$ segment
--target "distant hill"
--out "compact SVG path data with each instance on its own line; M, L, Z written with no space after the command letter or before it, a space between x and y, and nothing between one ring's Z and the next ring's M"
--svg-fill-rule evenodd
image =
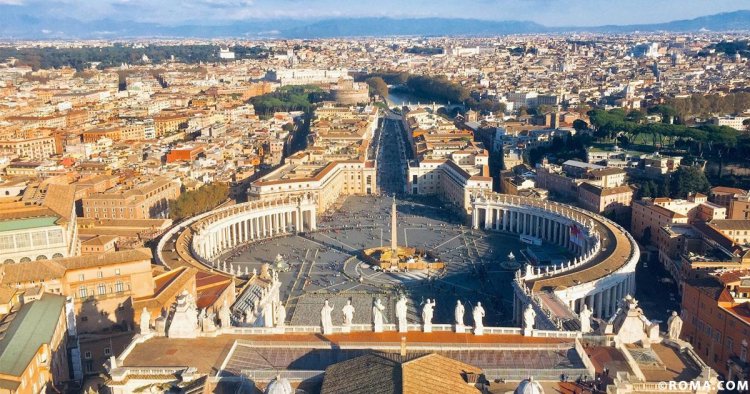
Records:
M715 31L750 30L750 10L743 10L657 24L629 25L615 25L588 27L571 26L567 27L549 27L527 21L492 21L472 19L442 18L338 18L318 20L292 20L288 19L248 20L219 26L197 25L164 26L152 23L137 23L124 21L102 20L84 22L72 19L57 19L36 15L23 7L0 5L0 38L11 39L110 38L161 37L197 37L206 38L229 37L260 38L274 37L293 38L318 38L407 35L412 36L485 36L515 34L576 32L604 32L621 33L637 31L647 32L652 31L693 32L703 29Z
M694 32L702 30L717 31L725 31L750 30L750 10L740 10L732 12L722 13L685 20L679 20L670 22L655 24L647 24L625 25L621 26L615 25L602 26L580 29L572 28L575 30L581 30L597 32L629 32L638 31L649 32L658 31L681 32Z
M482 35L498 35L543 32L549 30L544 26L533 22L523 21L488 21L472 19L424 18L393 19L389 18L348 18L346 19L332 19L319 21L311 24L283 30L281 34L286 37L295 38L301 38L314 37L318 38L364 36L423 36Z

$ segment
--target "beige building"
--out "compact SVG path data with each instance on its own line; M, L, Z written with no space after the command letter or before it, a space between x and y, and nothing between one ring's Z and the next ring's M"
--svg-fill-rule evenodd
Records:
M38 185L28 186L22 195L0 203L0 261L6 264L75 256L80 254L80 243L78 236L75 209L75 190L74 186L50 184L46 189L41 189Z
M631 232L636 238L643 239L645 234L650 234L649 238L653 240L661 227L673 224L682 224L726 218L726 209L720 206L707 201L707 196L700 194L689 195L688 200L664 198L644 198L640 201L634 201L632 205Z
M321 165L308 162L308 156L303 153L298 155L293 163L287 164L257 181L253 182L248 190L248 197L252 200L271 201L310 194L316 200L319 213L325 212L329 208L341 197L351 195L364 195L376 193L376 178L377 172L373 161L360 161L354 160L336 161Z
M24 296L23 304L17 302L11 311L0 313L0 320L4 323L0 329L0 393L29 394L52 392L60 392L63 387L61 384L70 380L67 341L68 335L65 302L65 297L59 295L44 293Z
M745 194L735 195L729 203L728 214L728 219L750 219L750 194L746 193Z
M731 216L731 210L730 208L732 200L736 198L747 194L748 192L742 189L722 186L718 186L710 189L709 197L709 201L710 201L718 205L724 206L728 211L728 218L733 219Z
M325 105L315 111L310 138L313 144L305 150L286 158L285 164L251 184L248 190L249 200L273 201L309 195L316 201L318 211L322 213L329 209L339 198L351 195L365 195L377 193L376 172L375 159L368 156L371 139L378 123L378 107L340 107Z
M460 166L450 159L427 159L420 161L417 165L409 166L409 180L407 187L410 194L435 195L467 216L471 214L471 194L475 192L488 192L492 190L493 179L487 173L485 166L476 171L468 172L465 166Z
M630 206L632 202L633 190L629 185L610 187L597 186L587 182L584 182L579 185L578 192L578 201L581 207L596 213L605 214L609 214L613 213L616 215L625 214L630 210Z
M176 199L180 196L180 182L162 177L139 184L129 189L119 188L91 195L82 199L83 211L84 218L105 219L142 219L167 217L169 206L168 201Z
M51 136L46 136L44 137L29 138L9 140L0 140L0 151L4 151L11 152L21 158L32 160L39 160L46 159L56 154L57 153L55 138Z
M750 243L750 220L738 219L740 220L733 220L729 219L723 220L719 219L717 220L713 220L707 224L731 239L736 243L742 245L746 245Z
M145 248L60 259L4 265L1 280L3 285L19 289L29 289L41 285L46 291L74 298L76 322L79 333L95 332L118 325L127 327L133 324L132 298L148 296L154 294L155 286L151 269L151 251Z

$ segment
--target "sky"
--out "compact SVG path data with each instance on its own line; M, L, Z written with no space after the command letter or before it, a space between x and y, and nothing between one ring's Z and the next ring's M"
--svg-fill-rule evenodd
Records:
M630 24L664 22L750 8L750 0L218 0L0 0L0 9L10 7L44 17L69 17L80 20L114 19L175 25L192 23L207 24L223 24L240 20L289 18L296 19L313 19L335 17L383 16L396 18L411 17L453 17L495 20L529 20L549 26L592 26L610 24Z

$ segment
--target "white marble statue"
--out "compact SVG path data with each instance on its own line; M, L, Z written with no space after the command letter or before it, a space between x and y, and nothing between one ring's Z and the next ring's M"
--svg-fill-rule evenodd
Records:
M406 297L402 295L397 302L396 305L395 311L398 324L398 331L403 333L408 331L407 314L407 301Z
M204 331L204 321L207 315L205 308L203 308L199 310L198 315L198 325L201 331Z
M224 301L221 308L219 312L220 327L223 328L227 328L231 327L231 319L230 315L231 315L229 306L226 301Z
M432 321L434 313L435 301L428 298L426 301L422 311L423 329L424 332L432 332Z
M151 315L147 308L145 307L144 306L140 317L140 333L143 335L148 335L150 332L150 325Z
M582 333L588 333L592 331L591 326L591 320L592 312L584 302L581 312L580 311L579 315L581 330Z
M531 336L534 327L536 314L531 304L529 303L524 311L523 316L523 332L525 336Z
M284 304L279 301L276 307L276 314L275 312L276 322L275 320L276 327L285 327L286 314L287 314Z
M675 340L679 339L682 327L683 322L681 318L676 311L673 311L670 318L669 318L667 323L668 325L668 339Z
M457 304L454 311L454 321L455 319L456 332L463 333L464 331L464 320L465 308L459 299L457 300Z
M481 302L477 302L477 305L473 309L472 314L474 322L474 331L475 335L483 335L484 326L483 323L483 319L485 316L485 311L481 304Z
M187 291L183 291L177 298L176 302L175 311L172 316L167 334L168 337L175 338L196 338L198 331L198 314L191 296Z
M323 334L328 335L333 333L333 326L331 317L331 313L335 307L329 304L328 300L325 300L324 305L321 311L321 322Z
M202 324L203 330L205 332L212 332L216 330L216 326L215 321L216 316L215 313L211 312L206 315Z
M383 312L385 309L385 307L379 297L375 302L372 309L373 313L373 324L374 332L383 332L383 325L384 323Z
M346 305L342 308L342 312L344 317L344 321L343 324L345 327L349 327L352 325L353 317L355 310L351 303L351 300L347 300L347 301Z

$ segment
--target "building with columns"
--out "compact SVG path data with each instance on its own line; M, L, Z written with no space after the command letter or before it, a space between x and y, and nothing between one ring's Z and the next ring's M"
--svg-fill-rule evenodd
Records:
M80 254L80 246L75 209L75 186L50 184L45 188L34 185L29 185L21 196L8 199L0 203L0 263L9 264L75 256Z
M231 206L211 212L211 214L200 219L190 225L192 236L191 249L194 255L200 259L202 263L212 265L211 260L225 252L241 244L278 235L296 232L313 231L317 228L316 216L318 210L316 202L310 194L298 198L288 198L284 200L268 201L255 201Z
M404 114L403 123L408 131L409 147L415 159L408 164L406 193L417 195L435 195L457 211L468 217L471 211L470 194L492 190L493 180L489 171L489 155L482 142L475 142L473 133L468 130L459 130L450 122L437 115L435 109L420 108Z
M310 195L317 203L318 212L322 213L328 209L341 197L352 195L368 195L377 193L377 174L375 153L371 146L371 141L378 124L378 107L338 107L327 105L316 111L309 138L311 145L305 150L286 158L283 165L252 183L248 190L248 198L252 201L273 201Z
M472 223L474 228L512 233L531 237L565 248L577 256L571 261L551 266L538 266L526 265L525 269L518 272L514 284L515 293L514 310L515 321L522 321L523 307L529 303L537 310L536 318L538 326L548 329L575 328L578 324L578 314L586 304L597 318L609 318L617 309L619 300L635 291L635 268L640 256L639 249L635 241L622 227L603 217L581 209L562 204L515 196L493 194L473 195Z

